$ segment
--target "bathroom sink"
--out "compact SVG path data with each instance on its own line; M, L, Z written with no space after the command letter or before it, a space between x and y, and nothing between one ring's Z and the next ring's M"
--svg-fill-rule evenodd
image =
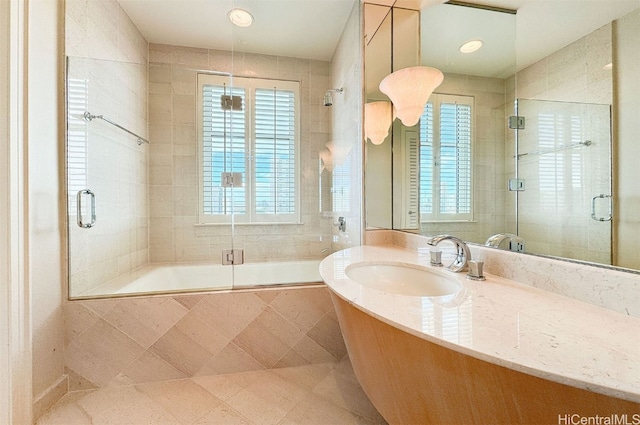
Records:
M364 286L381 291L404 295L433 297L450 295L459 291L462 287L455 278L447 276L439 272L417 265L406 263L365 262L352 264L345 269L346 276Z

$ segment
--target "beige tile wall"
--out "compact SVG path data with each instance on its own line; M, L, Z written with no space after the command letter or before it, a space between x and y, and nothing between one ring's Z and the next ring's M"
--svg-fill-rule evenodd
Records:
M319 172L318 153L329 140L329 110L321 105L323 96L330 83L330 63L322 61L242 53L151 44L149 74L149 117L151 138L154 142L150 147L150 256L152 262L220 261L222 249L230 248L232 243L230 226L196 226L198 209L196 117L196 70L231 72L240 76L296 80L301 82L301 186L302 225L270 225L234 226L233 247L245 249L245 260L250 262L322 258L324 250L331 246L331 220L320 213L318 194L319 190Z
M70 390L76 390L246 371L339 361L347 354L327 287L322 286L251 291L236 291L212 294L167 295L155 297L108 299L66 302L65 307L65 366L70 378Z
M517 94L519 98L608 104L612 104L611 70L603 69L604 65L612 62L612 42L611 37L612 25L608 24L522 70L516 74Z
M341 207L333 205L333 222L340 216L345 217L347 224L345 233L338 231L337 227L333 225L333 251L361 244L362 234L363 148L362 107L364 100L362 91L363 83L362 63L363 57L360 4L355 2L336 50L332 59L330 88L344 88L343 94L333 94L333 106L326 108L331 117L331 140L338 157L332 177L332 192L348 192L348 205Z

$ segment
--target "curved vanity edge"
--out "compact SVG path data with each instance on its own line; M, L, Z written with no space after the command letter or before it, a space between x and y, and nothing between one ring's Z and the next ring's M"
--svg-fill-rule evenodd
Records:
M377 261L407 263L430 267L428 254L389 245L385 246L360 246L337 252L324 259L320 268L321 276L334 294L364 313L405 332L448 349L500 366L540 378L635 403L640 403L640 320L596 306L489 274L486 281L468 281L463 273L454 273L463 288L463 294L454 300L392 294L373 290L354 282L344 274L344 269L352 263ZM446 322L455 324L447 328ZM600 328L604 332L593 332Z

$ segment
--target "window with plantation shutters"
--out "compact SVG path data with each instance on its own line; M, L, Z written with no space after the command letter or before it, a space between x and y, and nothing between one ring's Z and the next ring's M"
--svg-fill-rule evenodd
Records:
M255 93L255 151L254 155L255 183L255 210L257 214L270 215L289 215L295 213L296 205L296 186L295 139L296 135L295 116L295 99L294 92L287 90L257 89Z
M198 87L200 158L200 223L230 223L232 214L236 223L290 223L299 222L298 146L299 86L298 82L255 79L206 75L200 74L198 78Z
M473 219L472 211L472 173L473 97L434 94L425 107L420 123L420 221L468 221Z

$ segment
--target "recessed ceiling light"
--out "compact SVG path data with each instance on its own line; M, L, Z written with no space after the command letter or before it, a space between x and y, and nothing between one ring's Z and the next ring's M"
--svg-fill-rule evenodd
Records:
M229 20L235 25L241 27L247 27L251 25L253 21L253 16L247 11L243 9L235 8L229 11L228 16Z
M470 40L460 46L459 51L462 53L471 53L476 51L480 49L483 45L483 41L481 40Z
M611 63L606 64L603 68L604 69L611 70L613 68L613 64Z

